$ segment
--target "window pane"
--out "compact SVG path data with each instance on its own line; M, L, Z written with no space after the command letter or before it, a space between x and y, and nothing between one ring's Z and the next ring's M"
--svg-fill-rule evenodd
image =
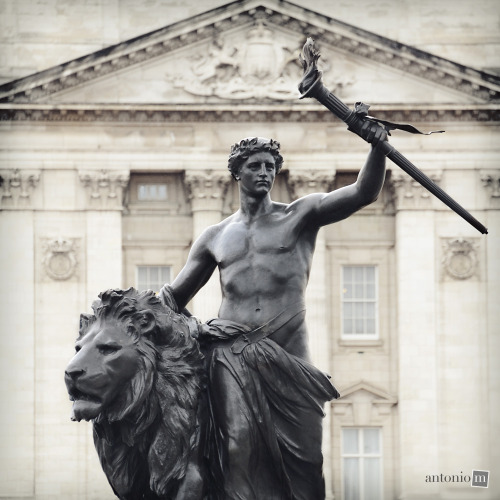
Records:
M366 282L373 283L375 282L375 267L373 266L369 266L365 267L365 274Z
M359 266L355 266L354 268L353 266L354 281L357 283L362 283L364 280L364 267Z
M343 276L344 282L351 282L352 280L352 267L348 266L344 266L343 269Z
M363 333L370 334L376 334L376 324L375 319L368 318L365 322L366 326L365 327L365 332Z
M345 283L343 289L343 298L346 299L350 299L354 296L351 294L353 293L352 289L352 285L348 283Z
M137 274L138 278L137 283L137 289L140 291L151 290L158 292L164 284L170 281L171 266L138 266L137 270L138 270Z
M358 441L359 433L358 429L344 428L342 433L343 441L343 454L355 454L359 453L359 443Z
M353 323L352 319L348 319L344 318L343 330L344 334L352 334L353 332Z
M375 284L369 283L366 285L365 292L365 298L370 299L374 299L375 297L375 293L376 289L375 288Z
M343 317L346 318L352 318L353 316L353 304L348 302L343 304Z
M353 304L354 306L354 317L357 318L361 318L361 320L364 316L364 314L365 304L362 302L358 302Z
M364 287L362 283L356 283L354 286L354 298L359 299L363 299L364 297Z
M158 199L162 200L166 200L167 198L167 187L165 184L162 184L158 185Z
M355 321L355 333L357 334L361 334L365 333L364 330L364 322L363 318L356 318Z
M344 500L360 500L360 491L359 458L345 458L343 463L344 467L344 472L343 476L344 482Z
M371 454L380 453L379 442L380 430L376 428L365 428L363 432L364 454Z
M170 283L170 267L164 266L160 268L161 272L161 277L160 281L163 283L162 287L165 283Z
M162 201L167 200L167 184L157 184L149 183L147 184L139 184L137 188L137 192L138 200L143 201Z
M365 499L374 500L381 500L381 477L380 458L364 458L364 495Z
M365 305L365 316L369 318L375 318L375 303L371 302L366 302Z

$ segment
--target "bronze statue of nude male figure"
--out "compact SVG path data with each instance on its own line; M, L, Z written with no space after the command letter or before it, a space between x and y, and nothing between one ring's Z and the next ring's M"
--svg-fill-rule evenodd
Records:
M206 283L217 266L220 272L222 299L218 317L204 325L200 340L206 357L208 374L208 401L210 417L206 432L206 451L211 472L212 498L232 500L274 500L283 499L318 500L324 497L321 445L323 404L339 395L327 376L311 365L307 341L304 300L317 234L321 227L344 219L375 200L381 191L385 175L385 157L380 146L387 140L387 133L380 125L367 121L359 135L371 144L371 151L354 184L328 193L310 194L289 204L271 201L270 192L283 161L277 141L261 138L245 139L232 147L228 165L232 175L239 182L240 210L221 222L206 229L194 243L185 266L171 285L166 285L160 293L164 300L174 300L180 311Z

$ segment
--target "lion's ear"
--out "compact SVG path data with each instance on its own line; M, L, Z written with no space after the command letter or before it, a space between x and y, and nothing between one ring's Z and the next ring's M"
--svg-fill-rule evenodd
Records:
M92 314L83 313L80 315L79 332L79 338L83 337L87 332L90 327L94 322L97 318Z
M152 335L155 329L156 325L156 319L154 314L152 310L147 309L137 313L137 321L136 323L141 332L142 335L147 336Z

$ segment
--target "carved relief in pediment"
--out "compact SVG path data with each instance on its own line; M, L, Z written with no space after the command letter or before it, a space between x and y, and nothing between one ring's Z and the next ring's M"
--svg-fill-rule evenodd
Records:
M167 79L175 86L193 95L238 100L267 98L277 100L297 99L298 95L297 82L301 80L302 70L298 58L303 40L291 41L279 36L261 20L238 37L215 38L202 53L188 58L189 73L167 75ZM350 83L346 81L330 82L330 87L338 92L339 88Z

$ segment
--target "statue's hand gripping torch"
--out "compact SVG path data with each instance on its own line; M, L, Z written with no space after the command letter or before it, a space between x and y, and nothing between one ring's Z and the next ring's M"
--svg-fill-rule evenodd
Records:
M353 111L326 88L322 82L322 74L317 67L317 62L320 56L319 52L315 49L313 40L308 38L303 48L303 55L300 59L304 69L304 76L299 85L299 89L302 98L308 97L315 98L341 120L346 123L351 131L359 135L366 120L374 121L384 126L390 135L390 130L399 129L414 133L423 134L419 130L409 124L399 124L377 119L368 115L368 105L361 103L357 103ZM379 144L386 156L415 180L483 234L487 234L487 228L483 225L428 177L386 141Z

